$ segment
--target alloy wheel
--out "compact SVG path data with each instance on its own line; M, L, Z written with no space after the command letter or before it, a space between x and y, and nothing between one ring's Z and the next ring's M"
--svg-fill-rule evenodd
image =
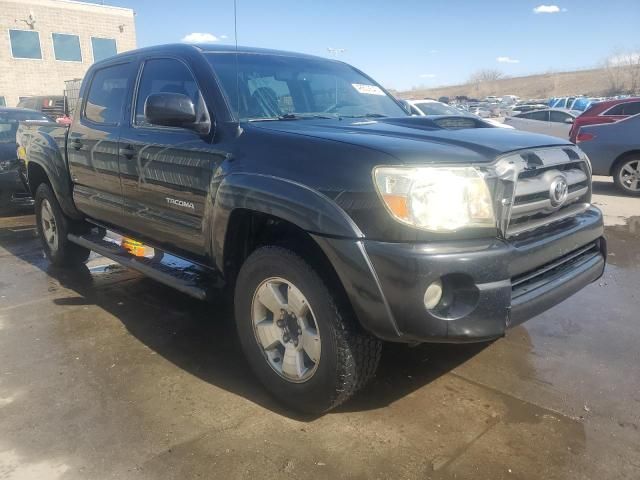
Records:
M45 197L41 204L41 225L44 238L50 250L53 252L57 251L58 247L58 229L51 205Z
M640 159L631 160L624 164L620 170L619 179L622 185L627 189L633 192L640 192Z
M290 382L301 383L310 379L316 372L319 364L321 352L321 342L319 329L311 307L302 292L291 282L279 277L265 279L254 292L251 309L253 329L257 343L262 350L267 362L276 373Z

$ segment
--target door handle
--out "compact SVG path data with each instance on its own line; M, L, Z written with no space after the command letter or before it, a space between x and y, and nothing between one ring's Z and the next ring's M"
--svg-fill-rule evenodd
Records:
M76 150L80 150L82 147L82 143L80 140L76 139L72 139L71 144L72 148L73 148Z
M119 149L119 154L129 159L133 158L135 156L136 152L136 151L131 144L126 146Z

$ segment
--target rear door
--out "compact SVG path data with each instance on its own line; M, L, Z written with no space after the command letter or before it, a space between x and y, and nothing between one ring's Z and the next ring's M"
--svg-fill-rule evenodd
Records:
M548 134L549 112L547 111L534 111L517 115L519 116L510 117L511 121L508 123L517 129L537 133Z
M92 218L111 224L119 224L122 218L122 192L118 169L120 131L133 84L134 67L133 62L129 61L106 66L93 71L84 95L80 116L72 126L67 140L67 155L71 177L74 183L73 198L80 210Z
M550 114L549 130L549 134L560 138L567 139L569 138L569 133L571 129L572 123L566 123L571 120L575 118L574 117L565 112L557 111L551 111Z
M124 154L121 158L120 167L123 189L126 228L141 235L143 239L155 240L156 244L174 251L185 251L198 254L203 253L203 220L212 173L224 157L211 144L209 135L198 133L192 129L153 125L148 122L144 113L145 102L149 95L159 93L178 93L186 95L193 101L199 118L211 118L197 82L190 67L182 59L162 57L146 59L140 64L133 111L126 129L122 131L121 146Z

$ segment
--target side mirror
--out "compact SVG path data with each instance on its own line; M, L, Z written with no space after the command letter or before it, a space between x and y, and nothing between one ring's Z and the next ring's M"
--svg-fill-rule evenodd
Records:
M574 119L570 117L564 120L566 121L564 123L568 124L572 124L574 123Z
M196 125L196 116L195 107L191 99L185 95L177 93L160 93L149 95L145 102L144 109L144 113L146 121L153 125L189 128L194 129Z

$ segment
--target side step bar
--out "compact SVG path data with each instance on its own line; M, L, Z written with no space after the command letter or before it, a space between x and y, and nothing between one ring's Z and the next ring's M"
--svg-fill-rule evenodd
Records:
M214 275L195 265L180 259L181 266L170 265L166 260L156 261L150 258L133 256L116 242L100 235L94 234L89 234L81 236L73 234L68 234L68 240L76 244L91 250L103 256L111 259L124 266L138 271L154 280L169 286L177 290L200 300L206 300L210 297L209 292L217 283Z

